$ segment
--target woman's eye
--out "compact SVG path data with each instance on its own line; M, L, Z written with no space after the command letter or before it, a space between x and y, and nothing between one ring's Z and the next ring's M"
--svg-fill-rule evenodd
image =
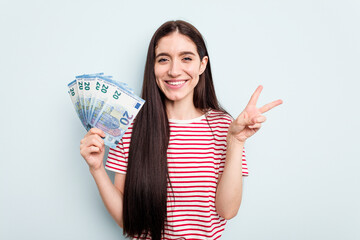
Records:
M160 62L164 62L168 60L164 58L160 58L158 61L160 64Z

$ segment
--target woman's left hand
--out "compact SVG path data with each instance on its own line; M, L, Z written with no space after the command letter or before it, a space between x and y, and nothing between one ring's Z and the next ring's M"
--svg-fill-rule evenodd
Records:
M282 100L277 100L272 102L265 105L260 108L257 108L256 104L263 87L260 85L255 91L246 107L243 111L231 124L229 128L228 134L228 138L233 137L240 142L244 143L247 139L253 135L260 129L261 125L266 119L266 117L262 115L264 113L281 104L282 104Z

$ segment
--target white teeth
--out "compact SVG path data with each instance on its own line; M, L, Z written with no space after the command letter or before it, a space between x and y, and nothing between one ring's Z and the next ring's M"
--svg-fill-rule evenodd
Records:
M170 81L166 83L169 83L167 84L174 85L180 85L184 83L186 81Z

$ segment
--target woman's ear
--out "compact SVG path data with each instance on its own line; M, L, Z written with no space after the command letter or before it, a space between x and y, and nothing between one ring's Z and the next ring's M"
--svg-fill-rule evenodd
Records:
M200 74L198 75L200 75L205 71L207 64L208 60L208 56L204 56L201 61L200 70Z

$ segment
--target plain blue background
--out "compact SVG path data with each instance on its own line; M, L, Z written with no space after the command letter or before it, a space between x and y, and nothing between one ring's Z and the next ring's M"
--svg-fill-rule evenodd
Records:
M113 0L93 1L17 1L1 0L0 5L1 132L0 137L0 239L8 240L27 239L109 239L123 239L121 230L106 211L87 166L79 153L79 143L85 132L78 119L67 92L67 85L76 75L84 73L104 72L129 85L140 93L147 46L154 31L166 20L182 19L194 24L205 37L210 55L217 94L222 105L235 117L242 111L255 88L261 83L265 87L259 101L259 106L282 97L284 104L266 114L268 120L260 131L248 141L246 146L250 175L244 182L243 201L238 215L228 223L222 239L286 240L291 239L360 239L359 227L360 223L359 131L360 29L360 2L355 0L329 1L312 0L294 1L277 0L269 1L204 1L117 1Z

